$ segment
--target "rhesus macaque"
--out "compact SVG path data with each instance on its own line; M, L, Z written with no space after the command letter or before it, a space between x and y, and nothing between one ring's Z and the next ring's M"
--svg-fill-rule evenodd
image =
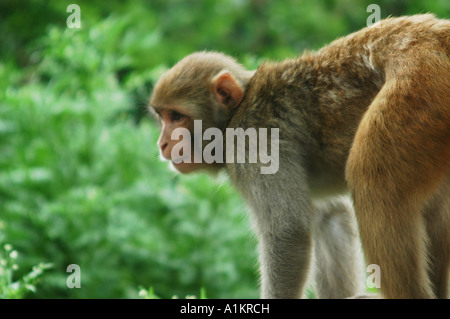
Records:
M364 283L363 270L363 261L357 229L351 202L348 197L340 197L325 201L315 201L313 204L314 213L313 222L313 232L314 246L312 283L315 289L315 293L318 298L346 298L350 297L359 298L374 298L374 296L363 292Z
M312 204L315 200L350 190L366 263L379 265L381 273L381 295L387 298L447 298L450 260L450 22L429 14L388 19L337 40L320 50L278 63L263 62L256 71L248 71L233 59L220 53L201 52L189 55L164 74L156 84L149 107L158 114L162 131L158 144L163 157L174 162L173 166L183 174L197 170L215 171L225 169L232 182L248 204L259 240L261 273L261 297L266 298L293 298L301 296L310 266L313 235L316 240L317 258L352 258L355 235L344 204ZM202 132L214 127L224 132L230 128L279 128L278 145L270 150L279 153L278 170L272 174L262 174L260 168L267 165L261 161L255 163L230 161L210 163L195 161L190 140L171 137L176 128L186 128L193 133L194 120L202 120ZM331 269L319 269L316 279L320 296L343 297L356 293L356 283L344 270L353 271L353 266L346 267L347 262L331 261ZM187 147L174 158L171 150L179 143ZM339 215L347 216L340 222Z

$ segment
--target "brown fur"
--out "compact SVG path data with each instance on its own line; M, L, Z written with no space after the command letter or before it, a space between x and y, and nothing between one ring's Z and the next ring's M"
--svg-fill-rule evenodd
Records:
M280 128L280 156L279 171L273 175L260 175L259 164L224 164L231 179L248 203L260 241L262 285L262 297L297 297L303 288L310 263L314 214L310 200L343 192L349 187L352 194L366 262L381 266L381 293L388 298L447 297L450 251L450 22L430 15L419 15L410 17L391 18L337 40L318 51L304 54L298 58L276 63L265 62L254 72L247 71L229 57L216 53L197 53L186 58L165 74L155 87L151 103L156 108L179 108L189 118L206 120L207 125L221 128ZM323 242L339 241L328 236Z

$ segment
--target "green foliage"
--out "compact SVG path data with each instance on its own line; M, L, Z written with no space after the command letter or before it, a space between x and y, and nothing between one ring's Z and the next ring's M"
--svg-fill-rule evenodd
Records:
M147 289L141 288L139 292L139 296L144 299L162 299L157 295L155 293L153 287L151 287ZM198 299L207 299L206 292L204 288L200 288L200 294ZM185 299L197 299L197 297L193 295L189 295L185 296ZM172 299L179 299L178 295L174 295L173 297L172 295Z
M125 85L121 86L115 72L120 66L114 50L100 44L91 36L97 30L107 38L110 23L106 20L91 31L74 33L50 27L41 56L41 63L31 67L29 77L18 74L12 66L2 65L1 71L4 88L0 94L0 196L2 231L7 239L23 252L26 266L44 260L55 264L35 296L40 297L111 298L137 296L137 286L152 282L163 297L191 294L203 285L215 297L256 296L254 242L250 237L242 203L226 183L214 182L208 176L179 177L169 171L164 163L160 163L156 143L158 130L148 119L135 126L130 109L132 102ZM71 263L79 264L82 274L82 289L67 289L65 268Z
M207 292L209 298L257 298L257 271L256 242L251 233L243 202L222 176L217 179L202 175L181 177L169 171L165 164L159 161L156 143L159 128L145 115L145 104L154 82L164 70L186 54L203 49L219 50L236 56L251 69L257 67L262 57L281 58L294 55L306 48L316 48L336 37L363 27L367 16L366 7L371 2L324 0L319 1L219 0L202 1L162 0L134 1L75 1L82 9L82 30L68 29L66 23L68 3L58 0L6 0L0 2L0 35L3 44L0 48L0 237L21 252L20 269L14 269L10 254L2 252L7 264L2 270L0 289L1 298L115 298L138 297L139 287L154 287L160 297L184 296ZM450 13L448 1L385 1L379 1L383 16L432 11L444 18ZM66 266L77 263L81 269L81 288L66 288ZM42 279L33 295L36 280L45 269ZM151 288L144 297L157 297ZM26 270L38 265L32 272Z
M52 262L56 267L42 284L37 297L131 297L137 295L137 285L152 282L164 296L188 294L200 284L219 297L232 293L252 296L249 288L238 288L238 273L247 272L247 281L253 283L254 254L247 255L247 251L252 251L242 207L236 195L226 186L220 186L204 176L181 179L168 171L159 161L156 147L157 129L147 120L137 127L121 109L130 102L113 77L102 76L104 70L100 69L91 76L92 85L81 88L76 86L80 78L60 74L59 64L52 70L52 83L45 85L37 81L21 87L8 86L2 99L0 114L4 128L0 136L0 185L1 207L5 237L29 257L28 263L44 260ZM71 263L80 265L82 273L82 289L66 289L64 268ZM62 83L70 83L75 87L64 92Z
M45 270L52 268L51 264L40 263L32 268L32 270L17 281L13 281L13 274L19 269L19 265L17 263L18 253L10 244L5 244L0 252L0 299L20 299L25 297L31 292L36 293L36 285Z

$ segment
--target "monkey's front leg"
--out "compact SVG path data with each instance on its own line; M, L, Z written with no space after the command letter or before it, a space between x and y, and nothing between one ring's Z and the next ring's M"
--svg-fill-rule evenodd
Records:
M279 225L270 225L267 230L259 233L260 266L261 274L261 298L297 298L301 297L309 269L311 252L311 237L306 229L302 229L302 225L296 225L299 226L297 230L284 228Z
M261 283L261 298L298 298L302 295L303 289L309 270L312 246L311 228L312 220L312 209L306 190L299 189L299 181L289 181L293 177L279 178L277 185L275 181L267 183L260 180L253 184L252 198L249 203L253 209L252 217L259 240Z

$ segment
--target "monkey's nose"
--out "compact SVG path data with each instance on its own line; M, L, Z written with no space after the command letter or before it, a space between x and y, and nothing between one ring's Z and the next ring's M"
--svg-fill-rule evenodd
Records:
M160 145L160 153L161 157L165 160L170 160L170 150L168 150L168 143L163 143L161 144Z
M165 149L166 149L168 145L168 143L164 143L162 144L161 144L160 148L163 153Z

